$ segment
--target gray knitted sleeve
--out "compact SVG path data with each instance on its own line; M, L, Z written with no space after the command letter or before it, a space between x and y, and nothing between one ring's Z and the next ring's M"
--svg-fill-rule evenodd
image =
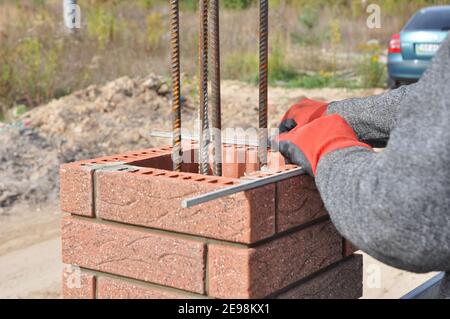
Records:
M372 134L374 128L387 134L388 128L392 128L387 148L382 153L376 153L364 148L353 148L336 151L326 155L319 162L316 174L316 182L326 207L337 229L355 245L376 258L390 265L415 272L442 271L450 271L450 83L450 39L446 40L422 79L421 84L408 92L399 102L395 127L391 124L381 127L380 123L389 123L387 119L376 119L388 113L378 113L374 110L370 123L377 123L364 132Z
M419 83L408 86L403 86L395 90L389 91L379 95L362 98L355 98L329 103L327 114L338 114L344 118L354 129L360 140L367 141L386 141L389 137L390 132L395 126L397 122L399 107L401 103L411 90L420 85Z

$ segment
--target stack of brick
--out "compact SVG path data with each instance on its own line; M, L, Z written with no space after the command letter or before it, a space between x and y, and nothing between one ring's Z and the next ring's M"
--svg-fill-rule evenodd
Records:
M362 257L354 254L354 249L340 236L331 223L312 179L307 176L299 176L186 209L180 208L182 199L239 183L239 177L251 173L257 179L256 148L225 145L224 150L224 177L197 175L198 164L184 164L182 173L172 171L171 148L152 149L62 165L60 170L61 182L61 210L66 213L62 221L62 250L63 262L68 265L63 274L63 298L359 298L362 294ZM196 154L195 145L184 153L184 157ZM294 166L284 166L278 170L289 170ZM280 157L271 153L272 162ZM72 280L75 273L79 280Z

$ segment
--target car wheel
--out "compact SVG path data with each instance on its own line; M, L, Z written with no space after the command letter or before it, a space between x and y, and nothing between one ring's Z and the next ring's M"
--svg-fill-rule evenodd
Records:
M392 89L397 89L400 85L399 81L396 80L390 77L388 77L388 79L387 84L389 89L394 90Z

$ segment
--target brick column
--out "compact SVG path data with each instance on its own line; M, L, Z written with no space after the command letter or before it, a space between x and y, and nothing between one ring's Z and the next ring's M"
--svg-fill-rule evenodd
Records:
M228 146L224 147L224 160L230 159L224 166L224 177L197 175L197 164L184 164L182 173L171 171L171 148L150 149L62 165L60 170L61 184L61 208L65 215L62 221L62 260L67 265L63 278L63 298L309 298L359 298L362 294L362 258L352 253L356 250L338 234L328 217L311 177L301 176L216 200L188 209L182 209L180 203L182 199L238 183L244 173L257 175L257 165L247 162L254 157L255 148ZM280 163L278 154L269 154L269 164ZM185 151L186 158L193 158L196 145L192 143L192 148ZM295 166L277 166L277 171L288 170ZM234 163L236 157L245 158L245 163ZM67 275L67 268L78 270Z

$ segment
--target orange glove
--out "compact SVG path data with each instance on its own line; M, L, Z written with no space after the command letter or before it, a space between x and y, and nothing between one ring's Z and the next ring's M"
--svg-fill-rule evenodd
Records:
M282 133L287 132L291 130L295 127L301 127L309 123L314 120L319 118L325 115L329 103L324 102L316 101L308 99L304 99L290 107L283 117L279 126L279 132Z
M310 175L315 176L319 160L327 154L334 151L352 147L362 147L371 148L370 146L359 141L356 134L348 123L340 115L335 114L324 116L303 126L298 126L286 133L281 134L274 140L278 145L280 151L286 159L292 163L303 167Z

